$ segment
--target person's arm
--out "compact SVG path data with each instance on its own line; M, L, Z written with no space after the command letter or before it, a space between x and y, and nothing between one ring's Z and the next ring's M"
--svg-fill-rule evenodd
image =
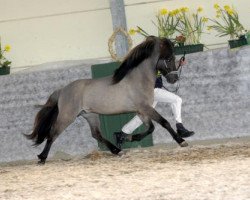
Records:
M184 59L185 60L182 59L176 62L176 66L177 70L178 70L180 66L183 66L187 64L186 60Z

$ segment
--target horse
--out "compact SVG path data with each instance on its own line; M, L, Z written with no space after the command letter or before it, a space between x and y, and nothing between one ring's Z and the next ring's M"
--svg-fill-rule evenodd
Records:
M160 71L163 76L167 78L169 82L173 83L177 80L176 73L171 75L171 72L176 71L175 57L172 43L169 39L150 36L147 39L132 49L124 59L119 67L112 76L96 79L80 79L70 83L64 87L53 92L49 97L47 101L36 115L33 130L30 134L25 135L28 139L33 140L34 146L38 146L46 140L45 146L42 152L38 156L38 164L44 164L48 156L51 146L58 136L79 116L83 116L87 121L90 127L91 133L93 138L102 143L114 154L118 154L121 150L102 136L100 128L99 114L115 114L131 112L135 112L141 119L148 129L141 133L136 134L132 136L132 141L139 141L154 131L154 125L152 119L168 130L175 141L182 147L187 146L186 141L177 134L166 119L161 116L152 106L153 102L153 91L157 72Z

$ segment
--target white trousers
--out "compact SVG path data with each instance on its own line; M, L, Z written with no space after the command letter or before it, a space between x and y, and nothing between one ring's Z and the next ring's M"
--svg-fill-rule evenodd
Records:
M158 102L160 102L169 103L171 107L173 114L177 123L182 123L181 114L181 109L182 99L178 96L164 89L156 88L154 90L154 101L152 107L154 107L155 108ZM132 134L134 130L140 126L143 123L140 118L136 115L135 117L131 119L128 123L123 126L122 130L123 132L128 134Z

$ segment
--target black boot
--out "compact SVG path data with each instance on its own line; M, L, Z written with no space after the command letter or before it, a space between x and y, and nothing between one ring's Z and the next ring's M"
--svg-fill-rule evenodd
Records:
M193 133L195 132L187 130L183 125L182 123L177 123L176 126L178 135L183 138L189 137L195 134Z
M127 137L126 138L127 134L125 132L124 134L121 130L121 132L114 132L114 136L116 145L120 150L121 148L121 146L125 141Z

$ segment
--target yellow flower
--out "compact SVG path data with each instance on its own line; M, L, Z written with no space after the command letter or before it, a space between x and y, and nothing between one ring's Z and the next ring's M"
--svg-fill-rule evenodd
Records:
M204 23L208 22L208 18L204 17L202 18L202 22L204 22Z
M203 8L202 7L198 7L197 12L202 12L203 10Z
M174 16L180 13L180 10L179 9L175 9L169 12L170 17L171 16Z
M11 48L11 46L10 45L6 45L4 51L9 52Z
M184 7L180 8L181 12L188 12L189 8L187 7Z
M178 9L176 9L172 11L174 16L175 15L176 15L180 13L180 10Z
M168 10L164 8L160 10L159 14L163 16L167 14L168 12Z
M235 12L231 9L227 9L226 11L229 15L233 15L234 13Z
M215 5L214 3L214 8L216 9L220 9L220 6L216 3Z
M174 16L174 14L175 16L174 11L170 11L169 14L170 16Z
M135 35L138 31L132 28L129 30L129 35Z
M231 9L229 5L225 5L224 8L226 11Z

